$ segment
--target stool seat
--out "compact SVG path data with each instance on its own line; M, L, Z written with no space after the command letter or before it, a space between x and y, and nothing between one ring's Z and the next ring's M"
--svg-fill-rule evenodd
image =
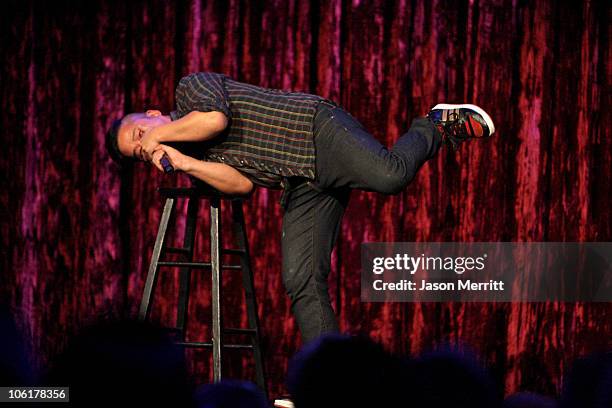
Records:
M197 187L162 187L157 189L161 196L166 197L194 197L199 198L216 197L227 200L242 200L246 197L242 196L232 195L221 192L209 186L199 186Z
M178 340L175 344L192 348L211 348L213 352L213 379L218 382L222 377L222 358L225 349L247 349L253 351L255 360L256 382L266 395L267 393L260 339L260 332L253 278L242 205L246 197L225 194L203 183L199 183L195 186L184 188L157 188L160 195L165 198L165 202L147 275L138 316L141 321L149 318L159 267L179 267L180 271L177 316L177 326L166 329L177 334ZM185 339L191 273L193 269L210 270L212 283L212 338L210 342L190 342ZM249 328L224 328L221 310L222 290L221 272L226 269L241 270ZM211 248L209 261L194 261L194 254L197 218L200 200L210 202L210 240ZM165 242L169 223L175 203L178 198L188 200L183 247L168 247ZM223 201L230 201L232 209L232 222L236 248L222 248L220 209ZM224 335L248 335L251 340L248 344L225 343ZM222 255L237 255L240 259L239 264L223 264ZM181 260L166 261L161 259L163 254L173 253L182 256Z

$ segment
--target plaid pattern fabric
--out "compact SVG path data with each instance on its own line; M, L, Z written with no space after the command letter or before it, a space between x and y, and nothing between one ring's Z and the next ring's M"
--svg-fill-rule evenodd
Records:
M336 105L333 101L311 94L266 88L236 81L222 74L210 72L199 72L182 77L176 90L176 102L177 110L171 114L173 120L180 118L192 111L221 111L229 118L228 129L213 139L205 154L205 160L226 163L246 174L254 183L270 188L286 187L285 178L295 176L315 179L315 150L313 138L313 120L318 102L324 100Z

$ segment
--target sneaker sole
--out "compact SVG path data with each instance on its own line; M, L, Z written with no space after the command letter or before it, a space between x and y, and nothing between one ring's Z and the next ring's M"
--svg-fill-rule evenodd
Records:
M294 405L292 401L283 399L284 400L278 400L278 399L274 401L274 407L281 408L294 408Z
M489 129L489 138L495 131L495 127L493 122L491 118L483 109L478 106L471 104L438 104L432 108L432 110L441 109L461 109L461 108L473 110L474 111L481 115L487 125Z

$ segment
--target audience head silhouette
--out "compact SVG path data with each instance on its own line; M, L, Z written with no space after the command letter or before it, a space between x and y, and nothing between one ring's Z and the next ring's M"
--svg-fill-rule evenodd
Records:
M34 376L29 367L28 356L24 346L23 340L18 330L9 308L9 306L0 304L0 384L5 386L9 385L14 386L28 386L33 385Z
M503 408L558 408L558 404L556 400L552 398L546 397L538 394L527 392L521 392L512 395L505 399L503 404Z
M196 392L195 397L197 404L197 408L266 408L269 406L263 393L252 383L244 381L230 380L225 380L217 383L207 384L199 387Z
M607 408L612 407L612 352L603 353L596 353L577 359L574 363L565 381L561 402L561 408Z
M414 398L411 406L426 407L482 408L498 407L501 403L501 395L494 391L498 389L493 382L485 368L479 365L475 356L465 350L454 350L447 347L440 350L423 354L414 362L413 371L411 375L414 388Z
M295 356L290 364L288 379L288 387L297 408L351 407L373 407L396 403L402 400L401 391L397 387L402 381L404 371L401 361L393 357L384 350L382 346L366 338L332 334L321 337L308 344Z
M179 407L192 406L192 390L185 367L183 353L161 330L145 322L131 321L117 321L113 322L103 322L87 327L71 340L63 354L58 358L46 381L49 385L62 385L70 387L70 399L73 406L113 406L118 404L140 406L166 406Z

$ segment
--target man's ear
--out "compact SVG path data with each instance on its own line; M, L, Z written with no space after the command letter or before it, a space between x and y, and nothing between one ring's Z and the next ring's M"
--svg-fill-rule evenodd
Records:
M147 117L156 117L161 115L161 112L158 110L147 110L145 113Z

